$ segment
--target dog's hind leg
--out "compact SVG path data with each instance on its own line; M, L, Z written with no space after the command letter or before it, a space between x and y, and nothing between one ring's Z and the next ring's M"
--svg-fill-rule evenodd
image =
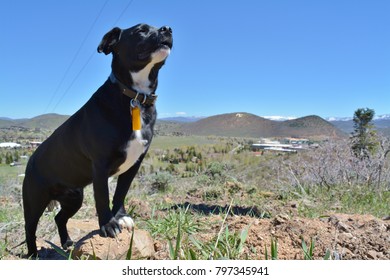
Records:
M41 191L41 189L36 188L34 184L26 176L26 178L23 184L23 207L24 211L25 225L26 241L28 249L28 257L37 257L36 237L36 233L37 227L39 220L48 204L50 200L49 195Z
M81 207L83 200L83 188L76 189L71 189L64 195L56 199L60 202L61 209L55 218L59 233L62 247L66 250L69 247L73 245L73 242L68 235L67 226L66 226L68 221Z

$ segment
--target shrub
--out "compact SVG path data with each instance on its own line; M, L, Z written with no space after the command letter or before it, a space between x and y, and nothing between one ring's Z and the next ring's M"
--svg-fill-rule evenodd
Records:
M200 186L207 186L211 184L212 182L212 180L208 177L210 176L205 175L201 175L197 177L196 183Z
M152 188L160 192L164 192L168 190L169 189L174 178L170 173L166 172L159 172L151 176L151 180Z
M217 162L211 162L207 167L205 174L209 176L214 178L218 176L222 176L224 173L224 168L225 168L223 163Z
M352 152L348 141L335 141L322 143L318 149L299 154L291 160L288 160L283 163L283 169L282 173L287 174L287 178L289 185L293 185L301 187L310 187L321 186L329 189L336 186L341 186L352 187L361 186L374 187L378 190L386 186L390 179L390 166L387 155L390 153L390 141L383 137L375 154L365 158L357 159Z

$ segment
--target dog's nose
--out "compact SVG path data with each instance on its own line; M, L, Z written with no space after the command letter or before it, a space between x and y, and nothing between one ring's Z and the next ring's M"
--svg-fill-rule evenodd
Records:
M172 30L171 27L167 26L164 26L162 27L158 30L162 33L167 33L172 34Z

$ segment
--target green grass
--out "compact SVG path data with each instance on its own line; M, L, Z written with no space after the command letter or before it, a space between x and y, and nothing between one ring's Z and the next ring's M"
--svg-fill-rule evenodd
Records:
M314 259L314 255L315 239L311 238L310 245L311 246L307 247L306 243L302 237L302 249L304 253L304 260L312 260Z
M390 191L378 192L366 187L361 187L359 186L352 190L342 192L340 196L340 202L343 210L347 213L368 214L368 213L378 217L383 217L389 215L390 211Z
M278 246L277 239L271 238L270 253L270 255L269 255L267 247L265 247L265 260L278 260Z
M241 258L245 244L248 234L250 226L247 227L239 232L230 230L227 224L222 232L221 232L208 242L203 242L191 236L190 241L195 247L195 249L191 249L192 251L191 255L192 257L196 256L196 259L212 259L216 260L227 259L233 260Z
M154 137L151 146L150 150L157 149L168 149L181 148L179 147L198 145L200 146L214 144L218 143L218 139L214 137L209 137L211 138L199 136L182 136L178 137L166 136L156 136L158 137Z
M189 213L189 206L185 209L180 209L173 211L169 211L166 216L162 218L155 217L152 212L152 219L147 221L146 226L155 238L160 238L167 241L168 245L170 259L174 260L181 259L195 260L204 259L240 259L249 231L250 225L239 232L229 230L229 227L226 223L226 219L229 213L230 208L226 211L225 216L221 225L219 233L207 241L200 241L195 235L201 231L205 231L205 225L196 220L193 214Z
M381 218L390 214L390 192L385 190L377 190L373 187L352 185L348 186L336 185L327 188L315 185L307 187L301 176L297 182L288 180L286 170L282 167L287 163L293 164L305 159L305 156L267 154L256 158L248 149L233 155L230 151L241 144L241 140L217 137L185 136L180 137L158 136L154 138L148 157L143 161L144 173L138 174L128 194L129 199L140 199L156 207L150 219L138 224L150 231L153 237L168 242L170 258L174 259L243 258L242 247L246 240L247 231L233 231L231 227L223 223L219 227L222 231L201 241L197 238L209 229L210 225L206 226L200 222L205 220L205 216L191 213L188 209L168 210L174 203L187 202L196 204L203 203L210 205L224 206L231 201L234 205L249 207L256 206L267 214L276 215L279 210L293 201L297 201L297 210L288 214L316 218L332 213L369 214ZM20 207L22 178L17 175L24 173L25 165L14 167L0 163L0 196L6 199L10 204L0 208L0 221L3 225L1 236L13 230L24 217ZM161 156L169 150L170 155L177 156L179 151L187 152L188 147L195 147L196 153L202 155L201 161L203 169L185 170L199 165L194 161L174 163L162 160ZM90 186L85 189L84 205L75 217L81 219L95 216L95 206L93 195L93 188ZM301 244L305 258L312 258L315 244ZM267 254L269 258L277 258L277 241L273 240ZM0 256L6 240L0 238ZM52 225L53 218L47 218ZM111 196L114 189L110 189ZM173 166L171 170L166 169Z
M11 223L18 221L22 218L22 214L19 208L11 207L6 208L8 209L0 209L0 223L6 223L4 224Z
M2 260L8 253L6 247L7 249L8 244L6 238L4 240L0 240L0 260Z
M17 166L12 167L6 164L0 164L0 187L3 187L7 180L13 179L17 179L20 183L21 181L22 183L23 177L18 177L18 175L26 173L25 172L25 165Z
M146 221L146 227L153 236L159 236L165 239L171 240L178 236L178 231L188 234L194 234L202 229L202 224L197 221L194 216L189 211L189 207L185 208L187 209L169 210L163 217L155 215L155 213L152 213L152 218Z
M390 192L386 191L379 192L367 186L335 186L330 189L319 187L304 188L303 190L296 190L288 194L285 200L296 199L300 202L298 209L300 215L310 218L316 218L331 212L338 212L350 214L370 214L380 218L386 216L390 213Z

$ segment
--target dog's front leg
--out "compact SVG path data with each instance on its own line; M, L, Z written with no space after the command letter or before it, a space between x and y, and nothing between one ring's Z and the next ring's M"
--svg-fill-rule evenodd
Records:
M93 184L94 194L99 223L101 235L105 237L114 237L121 232L120 227L118 222L113 215L110 209L109 197L108 180L108 172L105 168L101 166L95 165L93 173Z
M130 186L140 167L144 157L146 153L144 153L131 168L124 173L119 176L115 193L113 199L113 205L112 212L115 217L119 222L122 228L126 228L130 231L134 227L134 223L131 217L127 213L124 206L124 201L127 194Z

